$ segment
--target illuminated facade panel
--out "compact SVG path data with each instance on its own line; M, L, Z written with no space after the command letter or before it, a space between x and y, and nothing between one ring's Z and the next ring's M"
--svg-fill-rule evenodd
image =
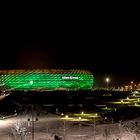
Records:
M41 70L8 70L0 71L0 84L2 88L12 90L41 90L39 89L48 90L64 90L62 89L69 90L73 90L78 89L83 90L92 89L92 88L94 84L94 78L92 74L88 71L82 70L57 70L55 69L51 70L43 69Z

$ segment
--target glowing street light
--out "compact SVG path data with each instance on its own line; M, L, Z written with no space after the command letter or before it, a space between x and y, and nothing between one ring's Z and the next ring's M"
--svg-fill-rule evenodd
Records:
M81 120L81 117L78 117L79 120Z
M107 91L109 86L108 85L108 84L110 80L111 79L107 78L105 80L107 85L106 89L107 87Z
M65 118L68 118L68 115L66 115Z
M129 100L129 97L127 97L127 100Z
M81 114L83 115L84 113L82 110Z

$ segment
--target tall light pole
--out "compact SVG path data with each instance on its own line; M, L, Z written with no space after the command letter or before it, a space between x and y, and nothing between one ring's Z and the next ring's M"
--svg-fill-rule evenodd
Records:
M33 104L32 106L32 140L34 140L34 121L33 108Z
M31 135L32 133L31 137L32 135L32 140L34 140L34 122L39 120L37 116L35 119L33 112L33 108L34 109L32 104L31 108L32 106L32 110L31 123ZM39 113L35 114L38 116L39 116ZM28 118L28 121L30 121L30 118ZM29 123L28 126L30 126Z
M64 123L63 121L64 125L64 140L66 140L66 120L68 117L68 115L66 115L64 119Z
M105 79L106 83L107 88L106 86L107 89L108 91L109 85L108 85L110 80L111 79L107 78Z
M96 128L95 130L96 124L95 125L96 121L97 120L95 120L98 115L97 112L93 117L93 124L94 122L93 127L94 131L93 136L93 140L96 140L95 133L95 132Z
M95 140L96 139L95 136L95 116L93 117L94 121L93 119L94 123L94 127L93 125L94 130L93 139Z
M34 140L34 118L33 109L34 111L33 106L33 102L32 104L32 140ZM31 79L30 84L32 87L33 82Z

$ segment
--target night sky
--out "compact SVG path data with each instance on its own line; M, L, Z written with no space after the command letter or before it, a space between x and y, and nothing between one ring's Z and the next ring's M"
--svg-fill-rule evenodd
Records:
M96 12L80 12L64 14L56 13L50 15L40 14L40 15L36 13L25 16L22 14L14 17L11 15L4 20L1 27L0 59L0 69L26 69L43 68L74 69L83 69L90 70L96 78L99 85L104 83L104 78L107 76L111 77L112 81L112 85L116 85L120 83L126 83L132 80L136 81L140 81L140 69L139 64L140 60L139 45L140 47L139 38L139 19L134 12L130 11L111 10L102 10L102 11L98 9Z

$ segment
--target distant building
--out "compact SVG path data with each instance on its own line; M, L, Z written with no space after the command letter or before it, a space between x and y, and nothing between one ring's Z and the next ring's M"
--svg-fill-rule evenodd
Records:
M1 89L12 90L88 90L93 88L94 84L94 78L91 72L90 72L86 70L70 70L52 69L35 69L33 70L1 70L0 73L0 81Z

